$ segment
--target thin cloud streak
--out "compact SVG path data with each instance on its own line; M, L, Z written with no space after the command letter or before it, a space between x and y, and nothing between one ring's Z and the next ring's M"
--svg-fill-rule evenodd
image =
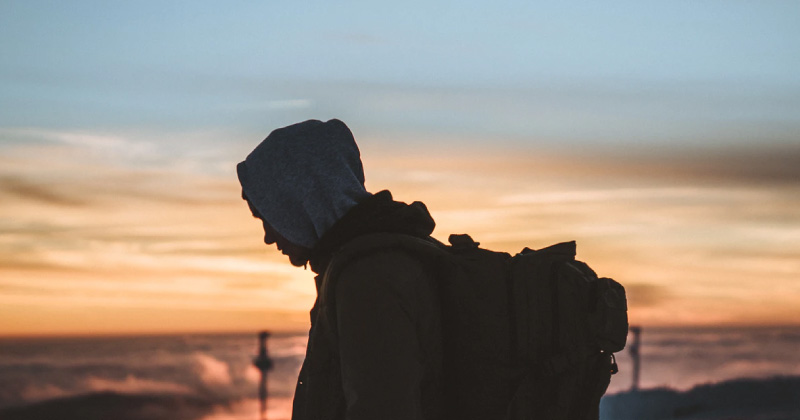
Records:
M292 99L288 100L279 100L269 101L266 106L270 109L297 109L308 108L313 105L313 101L306 99Z
M0 176L0 196L7 195L13 196L19 199L30 200L38 202L45 205L64 206L83 206L87 204L86 201L78 199L58 193L56 188L52 188L46 185L37 184L29 181L21 177L9 176Z
M572 203L638 199L639 200L657 199L662 200L670 200L692 198L696 199L702 197L707 198L709 194L716 196L727 197L738 194L734 191L709 191L703 188L689 187L678 188L674 187L655 187L651 188L628 188L573 191L561 191L517 194L501 197L497 203L501 205L526 205L550 203ZM748 198L759 195L752 191L747 191Z
M684 181L770 185L800 187L800 142L787 140L780 143L763 143L758 146L749 146L733 145L719 149L712 149L708 147L675 147L671 149L648 151L645 147L639 150L635 148L620 157L619 152L596 153L591 156L582 156L577 159L588 170L616 176L635 176L676 181Z

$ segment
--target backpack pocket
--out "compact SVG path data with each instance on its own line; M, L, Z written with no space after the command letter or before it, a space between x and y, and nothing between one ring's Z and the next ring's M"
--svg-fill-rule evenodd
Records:
M628 332L627 301L624 287L613 279L603 277L596 280L595 308L593 312L592 323L600 348L607 353L612 353L620 351L625 347Z

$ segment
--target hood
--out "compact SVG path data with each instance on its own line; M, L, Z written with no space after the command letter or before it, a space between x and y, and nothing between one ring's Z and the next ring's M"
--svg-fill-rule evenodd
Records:
M314 247L327 230L332 226L360 201L371 195L364 188L364 176L360 153L350 130L343 122L335 119L326 122L311 120L275 130L252 151L237 167L237 174L245 196L269 225L290 242L310 249Z
M424 203L417 201L411 204L395 201L389 191L384 190L365 199L351 210L333 226L329 230L312 250L310 264L313 271L319 274L323 272L327 266L332 253L351 240L359 236L372 233L399 233L426 238L432 233L435 227L435 223Z

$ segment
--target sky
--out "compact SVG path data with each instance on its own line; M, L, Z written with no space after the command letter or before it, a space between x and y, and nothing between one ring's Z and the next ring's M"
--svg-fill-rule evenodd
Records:
M241 198L234 167L273 129L308 119L340 118L350 126L360 146L370 192L389 188L398 201L424 201L437 221L436 238L466 231L488 248L511 252L577 239L579 259L627 286L631 323L656 326L800 324L800 35L800 3L789 1L713 1L519 2L436 1L381 2L0 1L0 335L50 335L306 329L314 294L312 272L290 266L283 255L261 243L262 233Z

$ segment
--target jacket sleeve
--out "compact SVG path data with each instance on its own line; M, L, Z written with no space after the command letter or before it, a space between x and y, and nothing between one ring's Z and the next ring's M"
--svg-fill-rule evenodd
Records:
M433 317L430 276L419 262L402 253L387 251L359 259L342 271L335 293L340 359L347 420L424 420L426 411L423 382L427 374L426 369L430 366L429 351L433 334Z

